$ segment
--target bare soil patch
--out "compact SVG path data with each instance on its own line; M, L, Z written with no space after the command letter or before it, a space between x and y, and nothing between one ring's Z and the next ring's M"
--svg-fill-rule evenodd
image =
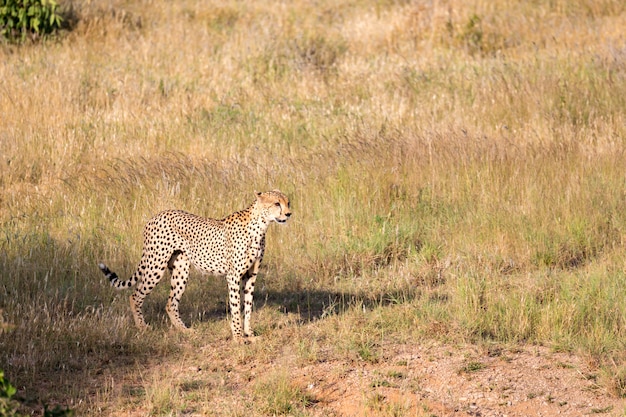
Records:
M306 409L292 415L337 416L469 416L528 417L603 415L608 416L623 416L626 409L626 399L617 398L601 388L598 372L581 357L567 353L555 352L546 347L528 346L511 348L478 346L465 344L449 345L436 342L421 342L384 346L384 354L375 363L345 359L332 359L304 364L293 351L293 346L284 346L283 352L266 361L254 356L226 353L233 348L230 340L221 340L185 357L151 365L153 369L142 372L144 380L151 373L172 381L173 386L190 388L201 387L205 393L201 404L190 401L190 407L179 414L192 416L211 415L264 415L255 387L278 369L287 370L290 383L298 388L311 400ZM108 414L118 416L137 416L155 413L146 408L147 401L139 401L134 408L132 404L109 408ZM129 390L137 381L128 380L118 385L120 390Z
M314 365L300 370L302 377L319 400L320 416L330 410L340 416L382 415L478 416L578 416L595 414L604 415L623 415L626 402L603 391L596 382L598 375L580 358L571 354L551 352L547 347L533 347L511 350L491 350L472 346L447 346L443 345L409 346L389 346L388 359L377 364L339 364L347 370L341 375L335 377L332 371L338 364L326 364Z

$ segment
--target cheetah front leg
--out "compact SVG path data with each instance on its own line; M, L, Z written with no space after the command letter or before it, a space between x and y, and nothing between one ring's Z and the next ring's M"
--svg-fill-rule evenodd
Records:
M257 259L249 270L245 273L243 282L244 290L243 289L244 297L244 324L243 329L244 337L252 337L253 335L250 328L250 321L253 304L254 287L256 278L258 273L260 263L260 259Z
M227 280L229 292L229 303L231 315L231 328L234 339L242 339L242 331L240 299L240 285L242 274L234 272L229 272L227 276Z

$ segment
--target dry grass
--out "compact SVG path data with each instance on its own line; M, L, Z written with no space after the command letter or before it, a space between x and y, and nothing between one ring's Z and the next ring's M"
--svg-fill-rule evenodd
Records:
M622 1L486 1L386 2L355 1L289 2L129 2L118 0L72 4L77 22L73 31L43 45L0 46L0 332L0 368L23 390L45 401L71 401L79 409L141 407L153 415L176 414L223 385L172 387L141 370L141 362L227 339L223 282L195 274L182 302L183 318L200 333L188 339L169 334L163 308L166 289L161 287L146 303L146 316L156 329L138 338L128 319L127 294L109 290L95 264L103 259L120 272L130 274L139 258L143 223L158 210L174 207L217 218L249 204L255 190L279 188L291 197L295 216L286 228L272 228L257 301L256 331L270 341L255 354L277 355L271 347L281 342L293 347L303 364L331 354L376 362L382 341L406 341L416 337L544 344L585 355L605 371L608 389L624 396L623 365L626 337L625 259L626 53L622 28L626 26L626 8ZM143 382L131 405L119 403L125 394L108 382L123 369ZM231 414L265 411L246 405ZM280 374L259 391L283 382ZM245 360L246 351L226 345ZM183 399L189 390L199 399ZM77 388L76 377L87 382Z

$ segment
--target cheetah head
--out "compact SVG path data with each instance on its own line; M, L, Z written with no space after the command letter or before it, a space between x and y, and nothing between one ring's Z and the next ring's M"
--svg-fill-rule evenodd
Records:
M286 222L291 215L289 199L283 193L278 190L275 190L262 193L257 191L256 196L257 200L256 203L264 214L265 218L270 221L274 221L281 224Z

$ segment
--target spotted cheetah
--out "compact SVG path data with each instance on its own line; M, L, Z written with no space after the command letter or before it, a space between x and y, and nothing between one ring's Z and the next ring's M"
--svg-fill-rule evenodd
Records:
M284 224L291 215L289 199L277 189L269 192L256 193L256 199L248 208L234 213L221 220L200 217L180 210L163 211L148 221L144 229L144 243L142 256L137 269L129 280L123 281L102 262L99 266L114 288L123 289L138 284L130 299L130 304L136 326L142 328L147 327L141 310L145 297L152 291L162 278L167 267L171 273L171 289L166 309L172 323L176 328L187 329L179 315L179 303L186 286L191 263L202 271L217 275L225 276L228 284L232 334L235 339L251 337L250 322L255 281L264 253L266 232L271 221ZM242 329L240 299L241 286L244 294L244 320Z

